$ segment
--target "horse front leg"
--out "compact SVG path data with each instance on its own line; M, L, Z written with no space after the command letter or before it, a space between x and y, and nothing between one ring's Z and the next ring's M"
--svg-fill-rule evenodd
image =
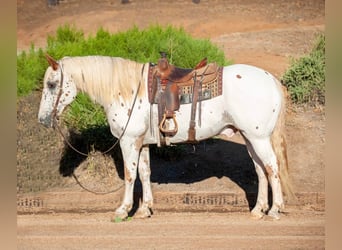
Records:
M153 198L152 194L150 178L151 172L150 165L150 161L149 146L147 145L148 146L143 146L141 151L140 153L138 169L139 173L139 177L141 181L142 185L143 194L142 199L142 203L135 215L134 217L139 218L146 218L151 216L152 214Z
M133 195L135 180L136 180L138 163L141 146L139 142L135 139L129 138L122 138L120 141L120 145L123 157L124 163L124 173L125 191L123 201L120 207L116 209L115 213L115 217L118 218L124 219L128 217L128 212L132 209L133 205Z

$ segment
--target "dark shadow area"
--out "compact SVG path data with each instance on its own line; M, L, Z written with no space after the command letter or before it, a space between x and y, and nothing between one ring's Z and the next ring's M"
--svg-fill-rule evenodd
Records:
M221 178L227 177L238 185L245 192L250 208L254 207L256 203L256 199L258 188L258 178L256 174L253 162L248 153L245 145L216 139L208 139L195 145L187 144L182 144L175 147L168 147L158 148L154 145L150 145L151 151L151 181L162 184L173 183L182 183L189 184L201 181L213 177Z
M158 184L178 183L189 184L198 182L213 177L221 178L227 177L238 185L245 192L250 208L255 205L258 186L258 181L252 160L250 158L245 145L213 139L208 139L195 145L189 144L181 144L169 147L165 146L159 148L155 145L150 145L151 165L151 181ZM82 152L87 153L95 150L103 153L107 150L115 143L116 139L112 135L108 127L96 127L98 128L89 129L80 133L76 133L70 130L69 140L72 145ZM62 176L71 176L75 170L86 158L75 151L67 145L65 145L60 164L59 171ZM124 176L123 160L121 150L119 144L107 154L113 159L119 177L123 180ZM134 191L134 198L135 202L132 212L137 210L142 193L141 181L137 178Z
M86 154L87 154L93 151L98 151L103 153L113 146L117 139L111 134L109 127L103 126L104 127L99 127L88 129L80 133L76 133L75 131L71 130L69 132L68 140L76 149ZM59 171L62 176L71 176L75 170L87 157L80 154L70 147L65 143L64 150L61 157ZM120 178L124 179L123 162L121 150L119 144L116 146L105 155L110 155L115 163L116 169Z

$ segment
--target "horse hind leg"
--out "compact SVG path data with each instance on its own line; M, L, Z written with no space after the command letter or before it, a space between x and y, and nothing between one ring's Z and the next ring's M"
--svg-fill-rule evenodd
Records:
M252 146L249 141L245 138L247 149L251 158L252 158L258 178L258 192L256 205L254 207L251 212L253 218L258 219L262 218L265 214L265 212L269 209L268 200L268 184L267 175L265 169L256 154Z
M279 219L280 217L279 212L284 208L284 204L279 175L279 167L277 161L277 159L269 138L258 138L256 139L252 139L246 140L247 147L248 147L252 158L255 163L258 176L259 180L259 186L257 202L256 206L253 208L252 213L254 215L261 215L262 212L267 209L267 188L268 188L266 176L267 176L272 190L272 206L268 213L269 216L275 219Z

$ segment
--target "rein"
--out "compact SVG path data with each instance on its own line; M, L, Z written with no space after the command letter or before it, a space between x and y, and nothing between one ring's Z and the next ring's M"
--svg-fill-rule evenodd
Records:
M57 108L59 100L63 92L62 90L63 82L63 70L61 66L61 79L60 88L54 108L52 112L54 122L53 127L56 127L62 137L69 147L75 151L76 152L88 158L89 154L89 153L85 154L87 153L82 152L74 147L69 141L64 134L58 124L57 113ZM144 63L141 72L141 78L139 82L137 90L131 108L132 112L129 112L129 116L125 126L121 134L118 138L116 142L108 149L104 152L101 154L106 154L112 150L119 142L122 138L127 128L133 112L133 109L135 105L140 88L141 84L141 79L143 78L143 74L145 66L145 64ZM102 195L116 192L124 186L124 184L122 185L118 188L114 190L106 192L99 192L93 191L87 188L83 185L82 184L74 173L72 173L72 175L75 180L79 186L85 190L94 194L100 194Z

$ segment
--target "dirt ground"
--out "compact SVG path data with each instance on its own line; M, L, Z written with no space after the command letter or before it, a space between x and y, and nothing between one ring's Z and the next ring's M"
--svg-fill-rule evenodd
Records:
M246 214L238 213L225 214L221 213L160 213L147 220L133 220L128 222L116 223L108 221L110 214L106 213L30 215L18 215L18 249L49 249L53 250L68 249L81 249L85 250L104 249L237 249L324 249L324 216L320 213L304 213L291 213L291 216L284 217L282 221L253 221Z
M31 43L44 48L47 35L54 34L58 26L70 23L83 30L85 35L94 34L100 26L112 32L125 30L135 25L141 28L154 24L181 26L195 38L207 38L224 50L226 57L237 63L245 63L259 66L280 78L290 64L292 57L296 58L309 51L317 34L325 30L324 1L318 0L301 1L295 0L246 0L242 1L222 0L201 1L198 5L189 0L168 1L164 0L130 0L127 5L118 0L63 0L58 6L48 7L45 0L17 0L17 52L29 49ZM135 220L125 223L110 223L108 213L92 213L90 208L87 213L18 214L18 249L131 249L136 248L155 249L237 249L241 248L274 249L277 241L276 249L324 249L324 211L318 212L304 206L290 211L282 220L276 222L251 220L246 213L190 213L156 212L150 220ZM17 103L18 132L17 147L18 196L52 191L62 193L81 190L70 177L66 177L71 164L76 165L79 178L91 188L102 191L120 186L123 179L119 149L105 157L96 153L87 159L79 157L66 148L58 134L37 124L36 120L40 95L39 91L21 99ZM240 136L236 135L231 142L206 141L195 147L185 145L183 154L164 159L157 155L152 155L152 187L155 193L182 192L255 192L257 187L257 178ZM286 124L290 175L297 193L324 193L324 167L325 121L324 107L299 107L289 104ZM87 138L83 139L76 136L74 140L81 145L87 142ZM97 169L107 169L97 174Z

